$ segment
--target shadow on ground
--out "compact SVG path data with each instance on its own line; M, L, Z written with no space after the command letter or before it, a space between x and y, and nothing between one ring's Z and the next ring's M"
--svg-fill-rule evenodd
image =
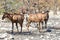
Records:
M33 33L29 32L13 32L13 36L14 35L31 35ZM9 34L12 34L12 32L8 31L5 31Z
M36 36L45 35L43 34L47 32L15 32L12 34L13 33L9 31L5 31L9 34L14 35L25 35L29 36L28 35L32 36Z

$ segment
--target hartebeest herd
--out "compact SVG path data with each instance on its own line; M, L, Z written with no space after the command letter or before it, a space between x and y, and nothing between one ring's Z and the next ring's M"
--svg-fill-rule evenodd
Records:
M27 27L28 32L29 30L29 26L31 22L38 22L39 25L37 27L40 33L40 30L42 30L42 26L39 26L42 24L43 26L43 22L45 22L45 28L47 28L47 22L49 18L49 10L48 10L43 13L38 13L34 14L32 13L28 14L28 17L26 17L27 22L28 22L26 27ZM13 34L14 23L16 23L16 26L18 32L19 32L18 28L18 24L17 23L19 23L21 27L21 33L22 31L22 26L24 19L24 14L28 13L25 11L27 10L22 10L22 13L13 13L15 14L11 13L13 14L6 12L5 11L2 17L2 19L8 18L12 23L12 32Z

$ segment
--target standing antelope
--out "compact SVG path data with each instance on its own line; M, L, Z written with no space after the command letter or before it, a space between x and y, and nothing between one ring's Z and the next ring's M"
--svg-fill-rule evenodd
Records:
M17 22L18 23L19 23L21 27L21 33L22 31L22 26L24 18L25 11L23 10L22 9L22 14L18 13L20 14L17 13L11 14L7 12L4 12L3 17L2 15L2 20L6 18L8 18L12 23L12 34L13 32L14 24L15 22L17 30L19 33L18 28Z
M31 22L38 22L39 23L38 28L40 33L40 30L42 30L42 26L39 25L44 22L45 22L45 27L47 27L47 22L49 18L49 13L48 15L49 11L44 12L46 13L42 13L32 14L28 14L28 17L25 19L28 21L27 26L28 32L29 30L29 26Z

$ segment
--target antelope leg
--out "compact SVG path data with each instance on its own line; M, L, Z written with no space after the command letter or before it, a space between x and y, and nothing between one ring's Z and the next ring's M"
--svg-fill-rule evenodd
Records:
M27 25L27 29L29 32L29 26L31 22L28 22Z
M42 31L42 27L41 22L39 22L39 26L40 32Z
M45 28L47 28L47 19L45 22Z
M21 27L21 33L22 31L22 23L19 23Z
M18 32L19 32L17 23L16 22L16 27Z
M14 23L12 23L12 35L13 33Z

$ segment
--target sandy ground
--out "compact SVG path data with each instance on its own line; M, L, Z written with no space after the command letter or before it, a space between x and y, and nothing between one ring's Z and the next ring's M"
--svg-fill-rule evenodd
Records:
M48 24L47 25L49 29L50 27L51 32L39 32L37 28L35 27L37 26L36 23L32 23L30 28L28 29L31 31L27 32L26 23L26 21L24 21L23 26L23 32L21 34L19 31L19 34L16 30L16 25L14 28L14 34L11 34L11 29L12 31L11 26L12 28L11 22L8 22L4 20L5 21L1 20L2 15L0 15L0 40L60 40L60 15L55 15L51 14L53 15L49 14L51 15L49 18ZM20 32L20 28L19 26L19 30ZM45 30L45 29L44 28L44 30Z

